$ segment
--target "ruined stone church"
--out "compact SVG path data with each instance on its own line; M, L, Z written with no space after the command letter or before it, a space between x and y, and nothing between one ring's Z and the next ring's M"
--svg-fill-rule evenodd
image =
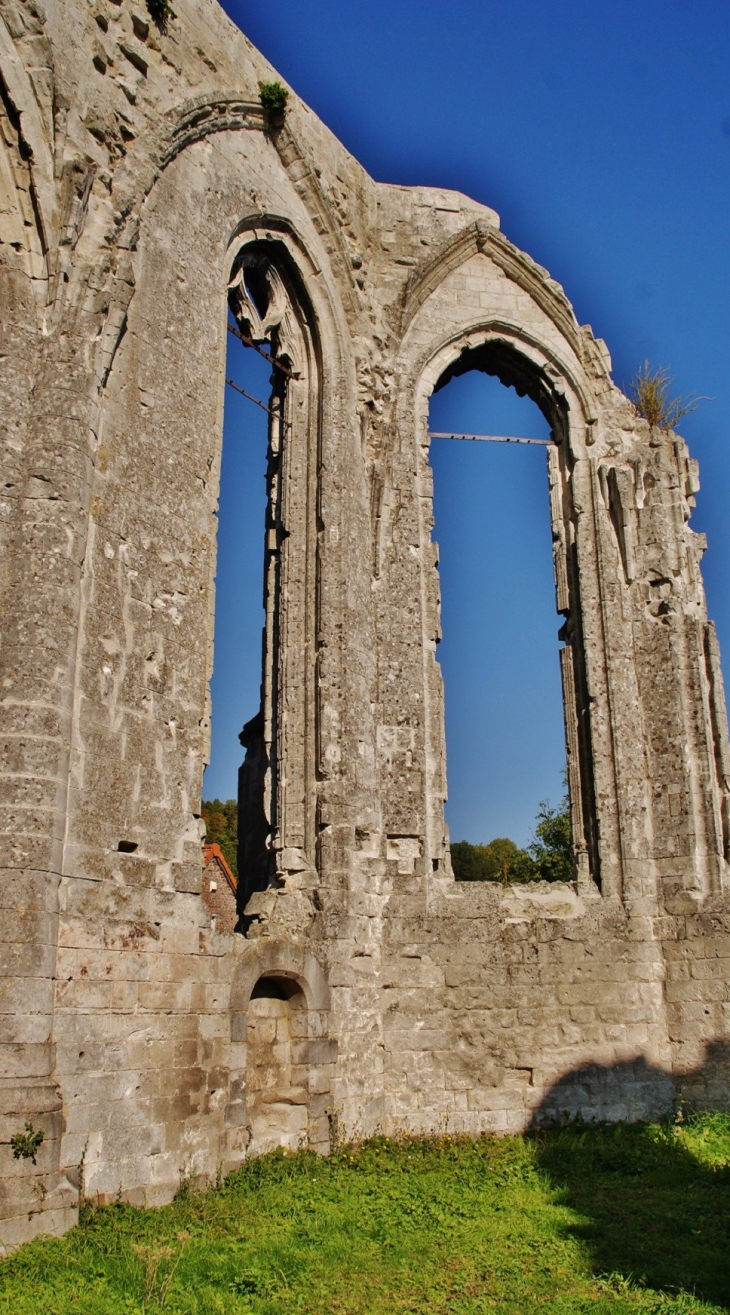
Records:
M262 108L260 87L278 77L214 0L177 0L168 22L157 25L143 0L0 0L0 278L2 865L0 1245L71 1226L82 1197L165 1203L186 1175L205 1182L274 1144L329 1149L331 1135L395 1131L510 1132L558 1118L636 1119L668 1113L675 1099L728 1107L730 758L718 649L699 574L703 539L688 527L698 472L678 434L648 426L612 381L608 348L577 320L561 287L502 234L496 213L453 191L376 184L293 92L283 114ZM435 387L469 368L483 370L536 401L549 422L548 471L574 851L574 879L562 885L455 884L444 821L445 747L427 405ZM239 932L222 932L201 893L201 781L208 754L217 513L228 316L241 335L271 356L262 709L244 731ZM44 1133L35 1164L9 1144L26 1123Z

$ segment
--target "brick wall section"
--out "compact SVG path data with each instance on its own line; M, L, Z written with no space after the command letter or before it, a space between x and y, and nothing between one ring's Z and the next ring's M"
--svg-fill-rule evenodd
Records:
M201 894L203 901L211 913L213 929L219 933L231 933L235 930L238 920L236 901L237 882L218 844L205 844L203 848L203 872Z

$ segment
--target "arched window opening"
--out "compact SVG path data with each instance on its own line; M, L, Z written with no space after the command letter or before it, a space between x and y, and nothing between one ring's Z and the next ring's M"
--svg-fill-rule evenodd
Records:
M296 1151L308 1141L308 1070L305 1062L307 1047L307 1016L305 996L295 981L282 977L263 977L254 985L248 1009L246 1073L246 1124L250 1131L250 1147L254 1153L261 1154L280 1146Z
M230 789L234 754L237 759L237 841L233 842L237 861L239 929L247 931L246 907L252 894L285 879L289 868L306 873L314 847L314 819L307 788L312 771L313 644L312 569L315 461L310 460L311 437L317 433L318 372L309 316L295 272L281 243L266 240L244 244L234 262L229 283L229 322L216 607L212 762L205 779Z
M239 772L241 764L240 727L249 727L261 714L262 650L265 616L263 594L265 529L267 510L268 414L231 385L226 387L225 396L218 520L214 631L214 662L211 683L211 752L203 783L203 811L209 843L218 843L240 889L239 842L248 830L239 817ZM272 364L228 332L225 374L253 398L269 399ZM229 313L229 327L235 327L235 317Z
M438 655L444 679L448 793L446 816L451 838L452 865L457 879L519 881L597 875L591 845L590 781L586 783L588 723L582 671L582 641L574 633L568 581L574 577L562 517L567 434L565 408L542 375L507 343L493 341L463 353L442 376L431 399L429 432L464 436L451 441L432 437L430 457L434 480L434 537L438 543L443 636Z

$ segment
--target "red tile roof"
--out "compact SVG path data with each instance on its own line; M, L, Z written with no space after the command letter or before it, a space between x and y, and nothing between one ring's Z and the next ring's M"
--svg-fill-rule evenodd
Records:
M220 846L217 843L203 844L203 865L206 869L213 861L217 864L225 877L231 890L235 894L237 890L237 881L228 864L221 850Z

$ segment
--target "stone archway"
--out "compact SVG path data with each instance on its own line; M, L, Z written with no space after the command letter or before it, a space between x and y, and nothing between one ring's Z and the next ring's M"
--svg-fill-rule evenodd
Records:
M286 978L261 977L254 986L247 1013L246 1126L250 1131L252 1149L260 1154L280 1146L292 1151L308 1144L309 1116L307 1011L304 993L295 981Z
M535 403L550 426L551 440L546 450L554 573L556 613L562 618L559 655L563 700L566 761L572 819L574 875L584 890L601 889L601 871L597 832L593 762L594 753L587 679L581 577L576 552L577 534L572 477L577 455L590 442L584 393L571 368L551 350L530 335L500 320L470 326L438 345L427 363L420 361L421 372L416 391L416 411L419 439L419 461L430 461L425 443L430 443L426 411L431 394L445 386L451 379L474 370L494 377ZM431 467L422 481L431 488Z
M730 760L717 638L707 615L699 562L705 542L689 526L698 472L680 435L648 427L612 381L609 351L576 317L557 283L499 232L496 214L456 193L375 183L292 92L283 125L269 123L259 102L260 79L277 75L215 5L178 7L175 69L149 45L143 96L125 104L130 140L118 137L118 83L93 67L99 26L82 0L48 0L49 23L25 11L22 37L0 26L0 62L11 108L6 241L2 403L12 429L3 488L7 580L2 621L5 954L2 996L11 1076L4 1080L1 1115L12 1131L30 1117L45 1135L38 1169L3 1150L2 1244L65 1228L74 1216L80 1158L88 1195L160 1203L173 1197L181 1172L212 1178L270 1137L247 1132L247 1109L296 1105L257 1096L283 1078L302 1095L308 1145L326 1151L338 1035L337 1101L345 1127L501 1131L526 1127L551 1088L586 1065L648 1064L695 1075L710 1100L726 1066ZM575 885L530 901L489 889L458 890L448 875L437 562L432 536L427 396L465 349L555 399L554 518L558 587L571 618L576 685L578 785L588 831ZM214 933L201 899L200 785L209 745L208 690L227 306L240 255L271 276L261 330L277 328L297 373L280 461L281 514L272 526L271 660L265 697L277 759L268 789L276 860L250 888L248 939ZM56 178L52 109L94 90L95 124L78 123ZM275 1072L247 1093L247 1053L258 1051L274 1017ZM586 1117L616 1117L599 1092L586 1096ZM283 1141L301 1133L290 1107L272 1129ZM143 51L128 11L117 28ZM702 1078L706 1047L718 1058Z
M321 1153L329 1152L332 1072L338 1046L329 1036L330 995L322 966L310 951L289 942L260 940L243 945L231 995L231 1035L233 1064L230 1101L226 1116L230 1149L258 1155L280 1146L293 1150L305 1145Z

